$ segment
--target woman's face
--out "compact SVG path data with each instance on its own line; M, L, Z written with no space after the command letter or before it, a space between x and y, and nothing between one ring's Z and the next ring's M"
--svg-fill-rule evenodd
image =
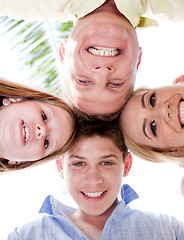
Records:
M120 117L121 125L128 136L138 144L143 145L154 147L162 149L175 149L184 146L184 86L173 86L169 87L165 87L142 92L136 94L129 100L124 109Z
M0 110L0 157L5 158L12 161L30 161L37 160L46 156L52 153L62 147L68 140L72 134L73 126L71 118L67 111L61 108L52 105L45 102L37 101L22 101L24 102L14 103L10 105L5 107Z

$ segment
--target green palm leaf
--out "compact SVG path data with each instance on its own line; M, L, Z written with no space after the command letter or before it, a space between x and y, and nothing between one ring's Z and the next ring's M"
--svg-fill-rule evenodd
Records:
M47 21L41 22L27 22L22 20L18 21L11 19L7 17L1 17L0 20L1 35L9 35L13 36L11 40L11 51L17 50L19 54L19 59L22 63L22 70L25 68L30 70L31 74L27 78L27 82L31 83L36 81L40 83L40 88L43 89L54 90L60 88L60 82L62 78L60 72L60 62L59 58L58 53L59 44L62 38L67 38L73 26L73 22L69 21L65 23L59 23Z

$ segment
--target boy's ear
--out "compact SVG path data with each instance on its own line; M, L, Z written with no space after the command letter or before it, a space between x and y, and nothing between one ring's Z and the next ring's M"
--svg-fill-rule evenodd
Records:
M180 76L176 78L173 82L174 85L184 84L184 75L180 75Z
M56 159L56 161L57 167L61 177L64 178L63 171L63 167L62 158L60 157Z
M142 49L143 48L139 47L139 53L137 65L137 71L138 69L141 61L142 55Z
M61 42L59 50L59 54L61 62L65 61L64 60L65 54L65 50L67 42L67 40L65 37Z
M129 151L126 159L124 163L124 174L123 175L124 177L128 176L129 172L131 168L133 159L131 154Z

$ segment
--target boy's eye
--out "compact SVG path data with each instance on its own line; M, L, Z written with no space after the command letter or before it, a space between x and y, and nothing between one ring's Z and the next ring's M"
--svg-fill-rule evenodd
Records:
M78 162L74 163L74 166L84 166L86 164L83 162Z
M150 98L149 100L149 104L153 107L155 107L155 101L156 101L155 97L155 93L153 93Z
M154 136L157 136L157 128L155 120L151 120L153 121L150 123L150 128Z
M49 144L49 141L47 137L46 137L44 141L44 147L47 148L48 148Z
M47 118L46 114L42 111L42 118L45 123L47 122Z
M106 165L107 166L112 165L112 162L106 161L102 162L102 165Z

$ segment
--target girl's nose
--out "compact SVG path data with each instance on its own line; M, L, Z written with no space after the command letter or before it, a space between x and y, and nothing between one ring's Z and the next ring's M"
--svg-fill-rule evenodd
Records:
M41 125L42 124L38 124L36 125L35 134L38 139L39 139L46 136L46 130L45 126Z

